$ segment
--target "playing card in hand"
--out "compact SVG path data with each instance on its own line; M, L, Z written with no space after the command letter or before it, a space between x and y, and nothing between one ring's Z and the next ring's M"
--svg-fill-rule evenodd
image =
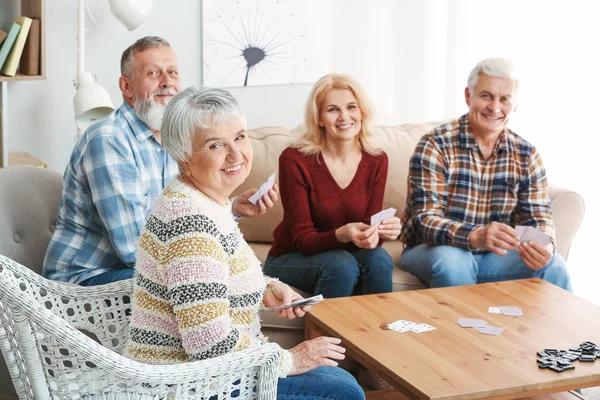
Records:
M268 180L261 185L258 191L251 196L248 200L252 203L256 205L259 199L264 195L268 193L275 183L276 175L276 171L269 176Z
M545 246L551 243L550 238L545 234L539 231L535 228L531 226L526 226L518 225L514 228L520 238L520 242L534 241L538 243L543 246Z
M395 208L392 207L385 210L383 210L371 216L371 225L377 225L381 224L383 220L390 218L394 216L396 212Z

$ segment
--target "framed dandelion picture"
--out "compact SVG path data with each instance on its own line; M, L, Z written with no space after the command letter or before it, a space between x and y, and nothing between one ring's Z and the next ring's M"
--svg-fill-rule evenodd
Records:
M330 72L331 56L329 49L329 0L204 0L202 4L202 73L204 86L223 87L251 86L313 82L326 73Z

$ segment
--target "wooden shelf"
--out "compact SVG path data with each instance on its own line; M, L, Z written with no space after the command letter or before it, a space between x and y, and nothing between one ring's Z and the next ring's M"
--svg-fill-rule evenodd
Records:
M8 163L9 167L20 165L28 165L35 166L41 168L47 168L47 164L43 162L29 154L25 152L17 152L13 153L9 153L8 158Z
M45 79L45 62L46 46L45 5L46 0L8 0L9 1L20 2L20 11L18 15L22 15L34 19L39 19L40 23L40 59L39 61L40 75L24 75L17 73L17 75L13 77L0 75L0 82L22 81L33 80L41 80ZM8 1L6 0L0 0L0 10L1 12L3 2Z
M18 15L40 20L40 40L39 71L39 75L25 75L18 73L13 77L0 75L0 167L13 164L14 155L9 155L7 146L8 126L8 119L10 114L8 111L8 82L30 81L43 80L46 78L46 23L45 19L46 11L46 0L0 0L0 13L9 17L5 21L14 20ZM46 164L32 157L29 162L39 167ZM22 162L22 157L17 159L16 163Z
M7 81L9 82L14 81L24 81L41 80L45 80L45 75L25 75L19 74L17 73L14 77L4 76L0 75L0 82Z

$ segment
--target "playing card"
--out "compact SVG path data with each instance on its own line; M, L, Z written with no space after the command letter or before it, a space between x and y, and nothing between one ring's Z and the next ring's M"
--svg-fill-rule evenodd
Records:
M410 329L412 332L419 333L435 330L436 328L430 325L423 323L419 324L417 324L411 327Z
M276 175L276 171L269 176L269 177L266 182L263 183L260 187L258 191L251 196L248 200L252 203L256 205L258 201L263 195L268 193L269 191L273 186L275 182Z
M271 312L276 311L282 309L293 307L294 308L313 305L323 300L323 296L319 294L315 296L303 299L297 301L292 303L271 308L269 308L262 311L265 311Z
M498 314L502 314L501 310L497 307L490 306L488 310L489 313Z
M466 328L468 328L483 327L487 325L487 322L483 320L479 319L458 318L460 319L457 322L461 327Z
M382 219L382 211L381 211L371 216L371 225L378 225L381 223Z
M515 227L515 230L519 237L522 242L522 240L523 235L524 235L527 228L527 226L525 226L519 225Z
M382 211L382 221L386 219L388 219L392 217L396 214L396 209L392 207Z
M531 226L516 226L515 229L520 238L520 242L534 241L544 246L548 245L551 242L548 236Z
M397 210L392 207L385 210L383 210L372 216L371 217L371 225L379 225L385 219L391 218L395 215Z
M479 329L479 332L483 334L494 335L498 335L504 331L505 329L503 328L490 325L488 325L482 329Z
M523 314L522 309L516 306L500 306L498 307L503 315L510 316L522 316Z
M401 328L403 332L408 331L412 326L417 325L413 322L404 320L399 320L392 323L388 324L388 328L400 331Z

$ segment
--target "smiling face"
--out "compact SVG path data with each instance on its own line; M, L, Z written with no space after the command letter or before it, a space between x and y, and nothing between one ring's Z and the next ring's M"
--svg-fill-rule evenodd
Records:
M192 140L192 154L188 162L182 165L184 178L209 197L222 204L226 204L231 193L244 182L250 172L253 158L253 150L245 129L245 124L242 120L234 123L218 123L211 130L201 133L197 133Z
M177 58L170 46L153 47L134 54L132 71L131 76L121 76L120 81L120 87L126 102L133 106L140 119L153 130L159 130L162 119L162 114L168 102L181 88Z
M350 89L330 89L324 96L319 111L319 125L325 129L327 140L339 141L356 140L362 128L362 114L357 101L353 93Z
M475 136L483 138L497 135L503 132L512 114L516 109L515 99L516 93L516 85L515 81L509 78L492 77L480 72L477 82L472 91L465 89L465 98L470 110L469 117L471 128Z

